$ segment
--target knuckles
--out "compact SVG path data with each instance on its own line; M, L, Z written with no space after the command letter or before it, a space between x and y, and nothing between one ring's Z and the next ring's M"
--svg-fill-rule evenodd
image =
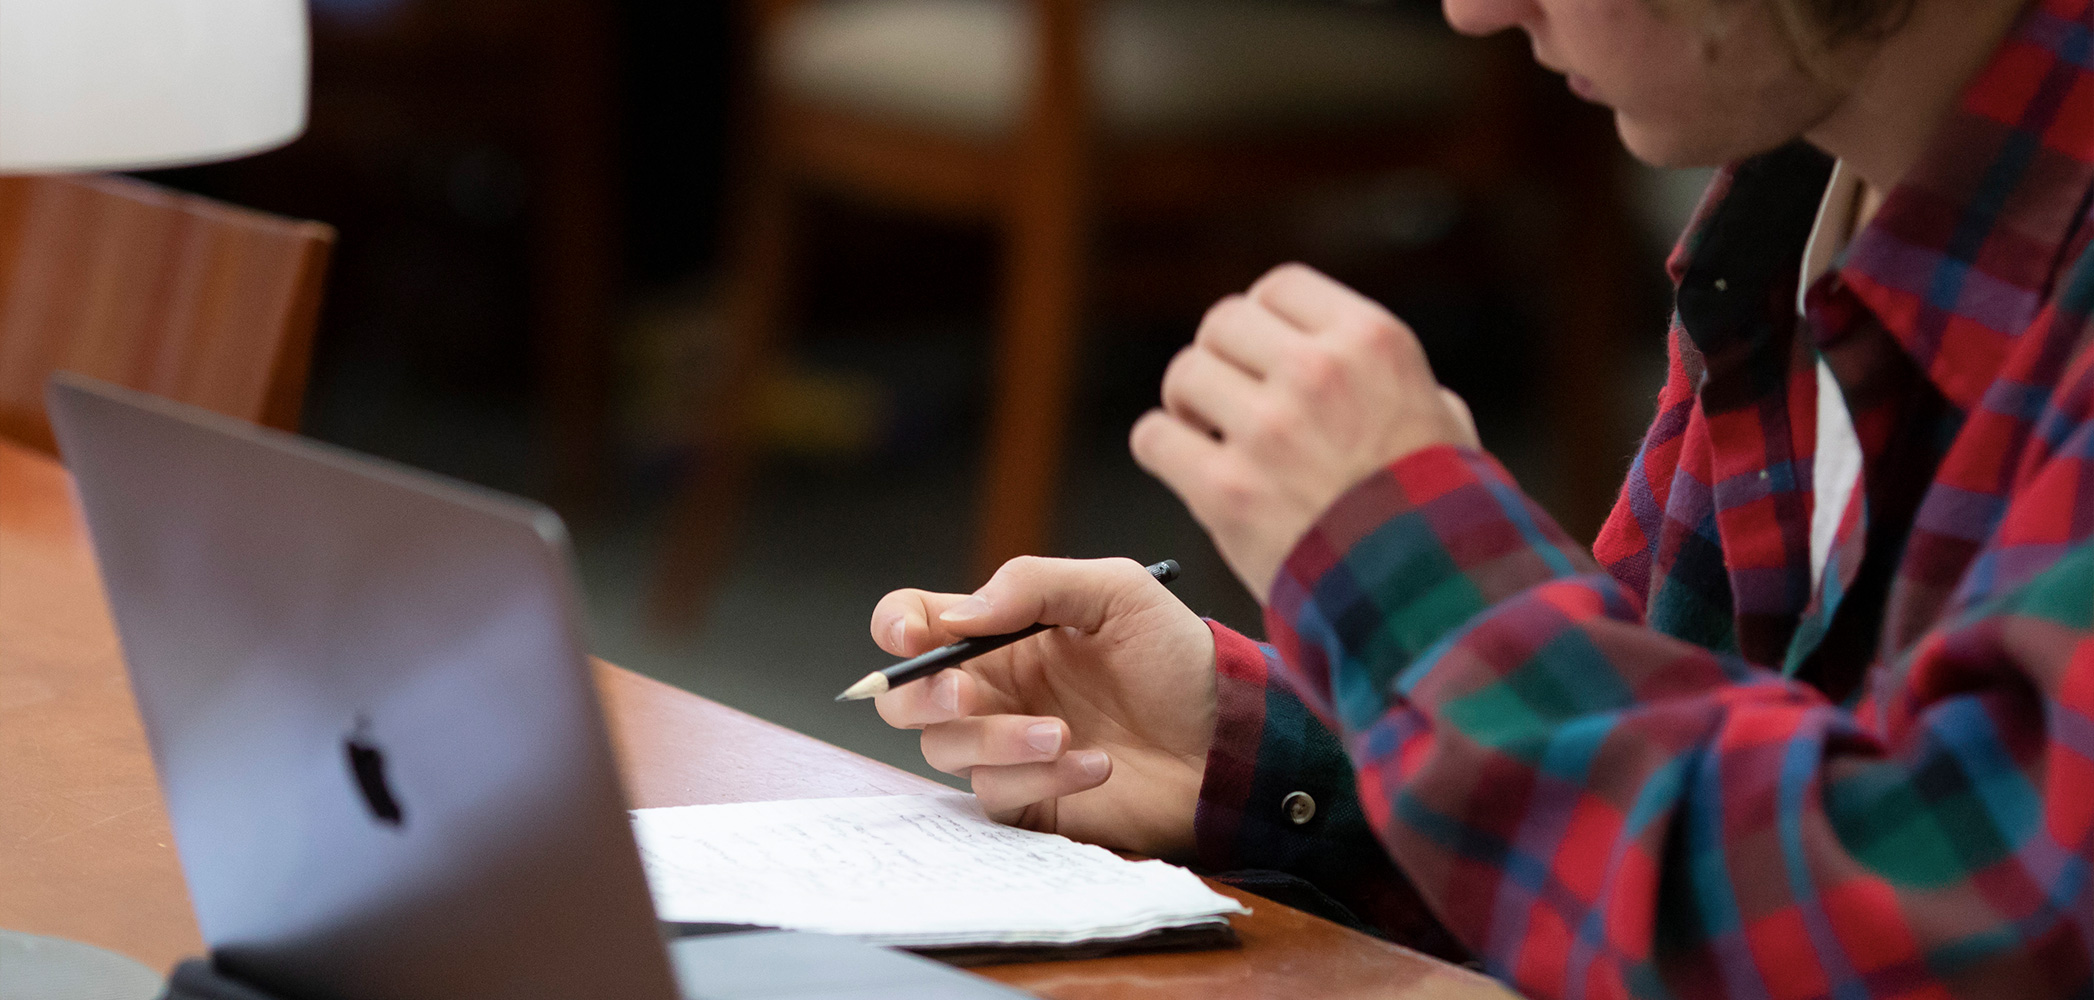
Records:
M1287 371L1292 383L1304 393L1313 397L1321 397L1339 389L1343 380L1344 366L1328 346L1314 340L1297 346L1288 359Z
M1247 412L1243 419L1244 433L1251 443L1262 448L1284 445L1295 438L1300 423L1294 410L1271 398L1260 398L1246 404Z
M1419 351L1414 334L1398 320L1387 314L1376 310L1348 318L1336 331L1340 341L1363 357L1387 366L1403 366L1409 364Z

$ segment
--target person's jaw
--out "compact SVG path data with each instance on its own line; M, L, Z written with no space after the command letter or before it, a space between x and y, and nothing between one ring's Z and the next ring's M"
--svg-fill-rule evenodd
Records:
M1662 16L1642 29L1675 36L1660 46L1650 38L1594 49L1594 39L1544 38L1545 24L1519 25L1530 32L1536 62L1566 76L1582 72L1572 55L1585 49L1597 66L1584 68L1599 84L1591 98L1614 109L1620 139L1636 158L1660 167L1717 166L1750 157L1801 138L1850 163L1871 186L1887 191L1909 169L1962 90L1998 45L2027 0L1919 0L1910 16L1884 36L1849 39L1808 52L1762 0L1736 0L1706 9L1694 24Z
M1803 136L1829 154L1845 161L1869 186L1882 193L1896 186L1917 162L1971 80L1988 63L2030 0L1919 0L1908 19L1871 51L1869 58L1854 68L1852 80L1838 105Z

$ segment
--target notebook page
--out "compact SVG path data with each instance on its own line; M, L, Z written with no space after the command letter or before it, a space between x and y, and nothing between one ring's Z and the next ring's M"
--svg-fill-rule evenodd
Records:
M1160 929L1224 920L1227 914L1246 912L1235 900L1214 892L1188 871L1159 861L1130 862L1098 847L995 823L985 816L971 795L951 794L800 800L635 810L634 826L659 916L664 920L705 923L741 923L859 936L884 944L923 946L967 944L1051 944L1124 938Z

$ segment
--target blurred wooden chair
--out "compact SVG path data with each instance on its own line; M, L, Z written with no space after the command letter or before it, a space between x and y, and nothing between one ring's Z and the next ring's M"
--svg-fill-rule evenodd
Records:
M297 426L333 230L324 224L263 214L120 176L0 176L0 433L42 450L56 452L43 404L45 379L54 370L67 369L289 431Z
M1460 39L1435 17L1307 0L747 0L751 32L742 178L731 205L725 389L694 416L699 460L673 508L653 601L659 621L685 620L729 551L751 473L751 395L774 358L793 295L798 198L811 190L995 228L1002 250L993 388L972 569L977 580L1010 556L1046 551L1086 296L1089 241L1102 219L1185 216L1300 194L1307 187L1423 166L1468 189L1486 189L1507 174L1521 124L1515 92L1524 51Z
M525 290L534 413L552 501L571 522L594 516L606 475L614 325L622 273L617 23L622 5L595 0L344 0L315 7L313 118L309 132L280 158L286 171L277 184L341 186L319 197L347 199L343 225L394 225L417 211L426 172L442 170L449 217L439 224L459 233L483 226L521 244L515 264L467 245L449 265L459 270L525 268L514 280ZM377 308L420 308L407 293L371 302Z

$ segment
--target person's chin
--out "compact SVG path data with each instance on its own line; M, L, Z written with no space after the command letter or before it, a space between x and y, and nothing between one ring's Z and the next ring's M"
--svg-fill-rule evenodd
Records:
M1782 145L1781 141L1754 142L1737 135L1655 123L1616 109L1615 118L1618 135L1631 155L1650 166L1664 168L1719 167Z

